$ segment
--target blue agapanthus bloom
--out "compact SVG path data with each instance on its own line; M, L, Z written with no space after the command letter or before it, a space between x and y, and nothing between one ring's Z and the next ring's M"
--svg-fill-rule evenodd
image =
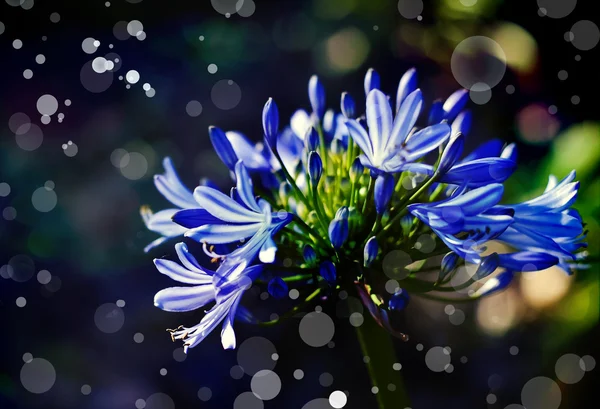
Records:
M570 275L584 256L585 234L581 218L573 206L579 186L573 171L560 182L552 176L543 195L516 205L502 204L503 183L516 170L516 148L496 140L487 141L468 154L463 151L473 118L465 108L469 94L460 89L443 101L434 102L426 112L423 94L417 87L416 70L410 69L401 79L394 97L380 89L380 76L371 68L364 79L364 103L345 92L340 95L340 113L326 107L325 89L317 76L309 78L307 110L300 109L284 122L273 99L269 99L262 110L262 130L258 125L253 136L263 136L257 144L238 132L225 132L213 126L209 130L210 139L219 157L230 171L234 186L227 193L206 182L190 191L180 181L169 158L164 161L165 174L155 176L156 187L173 206L154 214L145 206L141 212L147 228L161 235L146 250L175 237L197 242L213 265L202 266L182 241L174 246L179 260L155 259L157 270L184 285L158 291L154 304L163 310L178 312L207 309L199 324L170 330L173 339L182 340L186 351L199 343L220 324L223 348L235 348L234 319L261 325L274 324L316 301L336 300L337 291L351 292L362 301L375 320L394 335L407 339L393 324L393 316L406 307L413 296L444 300L462 297L458 290L471 289L466 299L474 299L505 289L518 274L558 266ZM262 322L241 304L245 292L253 285L263 286L276 300L290 296L297 303L291 311L280 313L274 321ZM470 277L457 286L454 279L463 265L470 265ZM504 244L502 253L489 250L491 241ZM423 246L422 237L426 237L432 245Z

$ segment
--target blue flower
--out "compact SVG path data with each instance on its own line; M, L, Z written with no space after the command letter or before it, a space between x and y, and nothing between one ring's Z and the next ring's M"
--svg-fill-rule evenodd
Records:
M188 229L184 235L205 244L219 244L234 243L250 237L256 238L252 243L260 248L259 253L260 261L268 263L273 262L277 248L271 236L290 221L290 214L282 212L272 215L271 206L264 200L254 198L251 179L241 161L235 165L235 173L237 182L236 195L236 200L212 188L201 186L194 191L194 197L203 209L192 209L181 211L175 214L174 221Z
M148 229L161 235L161 237L155 240L143 249L146 253L153 248L172 238L181 236L185 233L186 229L173 222L172 218L175 213L181 209L198 208L200 207L190 190L186 188L180 180L177 174L170 158L166 157L163 161L163 166L166 173L154 176L154 183L158 191L172 204L177 207L158 211L160 212L154 213L146 206L142 207L140 211L143 221Z
M351 137L364 153L360 155L361 164L376 172L396 173L406 169L405 165L417 160L444 142L450 136L450 125L443 123L429 126L409 136L418 118L423 103L420 89L416 90L406 97L394 119L388 99L381 91L374 89L368 93L366 105L366 116L368 127L368 133L357 121L349 119L345 122Z
M576 259L576 251L585 246L583 242L583 224L577 211L570 208L576 199L579 186L579 182L575 182L575 172L573 171L559 183L555 177L551 176L545 192L536 198L516 205L498 206L498 209L511 208L514 212L514 223L498 238L523 251L543 253L558 258L558 265L569 274L571 272L570 263ZM533 260L529 263L537 266L543 261Z
M175 247L181 264L168 260L156 259L155 264L158 270L174 280L190 286L172 287L161 290L155 295L154 302L156 306L166 311L181 312L196 310L216 300L215 305L210 309L198 324L190 328L182 327L171 331L172 338L183 340L185 352L199 343L221 322L225 320L221 336L222 344L225 349L235 348L235 335L233 331L233 322L241 296L263 269L262 265L247 267L243 263L236 267L222 264L216 271L208 270L200 266L196 259L191 255L184 243L178 243Z
M236 345L236 338L233 328L233 324L242 295L250 286L253 280L259 276L263 269L262 265L248 267L244 264L234 267L227 265L227 269L223 268L224 264L219 267L216 272L208 272L200 267L195 259L186 251L180 251L184 245L180 242L178 252L183 267L174 262L156 261L159 270L178 281L194 285L187 287L172 287L159 291L155 297L155 305L167 311L189 311L198 309L215 300L215 305L208 311L197 325L190 327L181 327L170 331L173 340L183 340L185 352L197 345L222 322L221 342L224 349L233 349Z
M466 301L501 291L520 273L557 265L569 272L582 266L580 262L586 255L582 218L572 207L579 188L574 172L559 182L552 176L545 192L537 198L513 205L500 204L504 190L502 184L516 169L516 147L494 140L484 143L463 158L464 143L473 119L466 107L468 91L458 90L444 100L435 101L422 119L423 100L414 69L408 70L399 81L394 102L382 91L380 76L371 68L363 80L366 96L365 112L359 112L353 99L345 92L340 98L341 115L327 108L324 85L314 75L307 86L311 112L296 110L289 121L281 121L275 100L269 99L263 109L262 121L264 141L255 144L240 133L209 127L210 140L235 183L228 194L202 183L192 193L179 180L169 159L165 159L165 174L155 176L156 187L174 206L155 214L143 207L142 214L147 227L163 236L148 247L182 234L201 243L216 270L201 267L182 242L175 246L180 261L154 260L158 271L185 285L162 289L155 296L155 305L167 311L188 311L212 307L195 327L171 329L173 339L183 339L185 351L199 343L222 322L221 340L224 348L236 347L233 319L259 325L260 321L239 303L245 291L262 274L268 262L281 273L276 276L268 272L266 288L274 298L284 298L291 286L310 290L296 293L308 295L284 315L294 314L301 306L355 289L364 305L379 325L405 341L408 337L395 329L389 315L406 308L410 295L445 301L454 289L450 283L460 264L476 264L476 272L461 288L469 289ZM383 289L390 258L378 258L402 249L418 259L393 258L394 268L411 271L407 276L397 278L399 291L391 294ZM490 241L500 241L513 249L506 254L486 250ZM419 246L422 237L434 238L435 251L430 252ZM438 280L428 280L426 274L439 265ZM426 154L436 152L438 157L429 162ZM418 119L429 126L418 129ZM262 197L255 196L254 184ZM443 260L432 258L445 253Z
M478 246L497 237L505 231L513 221L509 210L500 215L490 211L500 200L504 190L502 184L491 184L455 196L441 202L422 204L413 204L408 206L409 212L428 225L449 248L468 261L479 262L480 250ZM466 233L465 237L458 237L459 233Z
M182 265L170 260L160 259L155 259L154 262L159 272L178 282L191 285L184 287L171 287L160 291L155 295L154 304L158 307L166 311L175 312L181 312L194 310L202 307L215 299L215 293L213 285L213 276L216 272L201 267L195 258L189 252L187 246L183 243L178 243L175 247L178 256Z

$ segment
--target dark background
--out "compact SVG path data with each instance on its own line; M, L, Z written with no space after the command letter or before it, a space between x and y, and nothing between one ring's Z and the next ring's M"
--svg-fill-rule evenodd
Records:
M422 21L402 17L395 1L373 0L257 1L253 15L224 17L207 1L112 0L107 8L104 1L37 1L29 11L0 0L0 20L6 28L0 35L0 181L10 185L10 194L0 198L0 209L13 208L0 219L0 266L5 266L0 285L0 408L135 408L135 402L158 392L168 395L177 408L231 408L237 395L250 389L250 376L234 380L229 371L237 362L236 351L223 351L215 332L183 360L164 329L196 323L203 313L169 314L152 306L153 293L173 284L153 268L152 259L172 252L170 243L145 255L141 249L157 236L145 229L137 211L143 203L159 211L166 203L153 187L151 175L162 172L160 160L169 154L190 188L205 176L227 187L229 175L212 150L206 130L209 125L241 131L254 140L260 138L262 106L269 96L275 98L285 119L299 107L308 108L306 85L311 74L318 73L326 84L328 105L337 108L341 91L349 91L361 102L363 74L369 66L380 71L383 88L393 93L403 71L417 66L421 85L428 100L445 97L459 87L450 71L450 56L458 41L473 35L488 35L509 21L529 33L536 47L529 49L516 36L504 47L506 53L522 49L533 61L520 70L511 64L486 105L471 104L475 119L469 147L493 137L518 142L521 168L507 184L508 202L529 197L542 188L550 171L563 178L571 168L577 169L583 188L577 206L588 223L591 255L598 255L598 159L600 155L597 100L597 48L581 52L563 38L575 21L593 17L593 1L579 1L575 10L562 20L539 16L536 1L480 1L470 9L453 0L425 2ZM564 295L541 307L523 301L521 288L489 305L488 314L513 314L512 324L492 335L483 322L481 307L460 305L467 318L462 325L451 325L440 304L412 303L402 320L411 341L395 345L412 408L501 408L520 401L522 387L529 379L541 375L556 379L555 362L565 353L598 358L598 264L594 264L570 282ZM355 334L346 318L338 318L332 347L312 348L298 336L298 320L293 319L275 328L258 328L239 323L235 326L239 341L258 335L273 342L279 356L275 369L284 385L276 399L263 403L265 408L300 408L314 398L327 398L334 389L350 392L346 408L373 408L376 404ZM341 73L328 64L327 40L350 26L366 46L365 56ZM110 52L119 54L123 65L106 91L94 94L83 87L79 74L85 63ZM45 394L31 394L22 385L21 372L25 353L50 361L56 372L56 384ZM44 132L43 144L33 152L20 149L8 125L12 114L25 112ZM598 383L597 368L574 385L561 384L562 408L585 408ZM123 300L124 325L113 334L102 332L93 319L98 306ZM423 360L428 348L438 345L451 347L454 372L432 373ZM35 102L43 93L56 96L65 121L41 125ZM126 178L138 169L120 169L115 149L142 153L148 168L141 178ZM50 212L39 212L32 203L32 193L51 179L59 202ZM143 23L147 39L118 40L113 33L114 23L136 19ZM249 292L245 304L262 315L284 311L283 303L258 298L264 288ZM530 118L536 131L527 133L519 119L527 107L558 107L558 113ZM232 88L210 95L219 80L233 80L242 93L238 104ZM118 76L137 69L142 78L128 90ZM89 36L101 42L98 52L85 55L80 44ZM201 102L202 114L192 118L185 109L191 99ZM19 283L5 274L11 267L29 278ZM53 280L44 285L35 278L40 270L49 270ZM68 157L61 146L69 141L77 145L77 155ZM213 395L206 403L196 396L201 387L209 387ZM334 376L332 386L321 386L319 378L324 372ZM336 317L336 301L323 305L324 311ZM148 82L157 93L149 99L141 85ZM298 367L305 372L302 381L291 376ZM24 48L15 50L12 41L22 39ZM23 78L24 69L33 69L33 79ZM45 54L45 64L35 64L37 54ZM568 71L568 80L558 79L560 69ZM90 395L81 394L82 385L92 386ZM25 307L17 307L18 296L27 299ZM236 105L231 109L219 109L220 102ZM496 403L485 402L491 392L498 398ZM208 73L208 64L217 64L216 74ZM134 342L136 332L144 335L143 343ZM508 353L511 346L519 346L518 355ZM61 16L56 24L49 17L55 12ZM512 95L505 91L507 84L516 87ZM580 103L572 104L572 95L580 96ZM352 36L349 47L359 47Z

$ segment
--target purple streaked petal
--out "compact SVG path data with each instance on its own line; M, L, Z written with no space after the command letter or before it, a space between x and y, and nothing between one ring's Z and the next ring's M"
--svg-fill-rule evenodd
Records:
M355 120L346 120L345 123L348 129L350 135L354 141L361 149L368 159L368 163L372 162L373 154L373 150L369 136L364 128ZM364 164L365 163L361 161Z
M269 264L275 262L275 256L277 251L277 247L271 236L269 236L264 243L261 248L259 254L259 260L263 263Z
M202 307L214 299L214 289L212 285L206 284L207 285L202 285L187 287L172 287L161 290L154 296L154 305L162 310L172 312L182 312L195 310Z
M406 162L413 162L439 146L450 136L451 130L450 126L445 123L440 123L422 129L410 136L402 150L406 152L405 159Z
M170 202L176 206L183 208L199 207L190 191L180 183L172 183L165 175L154 175L154 184L158 191Z
M548 237L554 238L563 237L576 237L583 233L583 227L580 219L576 218L564 213L547 213L534 214L525 216L519 216L515 217L515 223L520 226L524 226Z
M238 132L231 131L226 132L226 136L230 143L236 155L244 164L249 170L261 170L266 171L271 169L271 165L263 153L256 148L244 135Z
M392 111L388 99L384 93L377 89L373 89L368 94L366 102L366 115L370 139L372 146L374 157L378 157L382 154L390 135L392 127Z
M221 334L221 341L222 345L225 350L232 349L236 349L236 338L235 333L233 328L233 324L238 306L241 300L241 294L236 296L224 321Z
M504 190L503 184L492 184L469 191L444 202L440 204L434 204L438 208L443 208L451 206L461 208L466 216L473 216L481 213L495 205L501 200Z
M154 263L159 272L167 276L176 281L186 284L198 285L205 284L212 284L212 276L202 271L192 271L173 261L162 259L155 259Z
M207 187L199 186L194 190L194 196L198 203L212 215L226 222L235 223L251 223L263 221L264 217L261 213L254 212L242 206L228 196L216 190Z
M261 212L259 207L254 196L253 190L252 181L242 161L238 161L235 167L236 183L237 191L243 203L249 208L257 212Z
M477 187L493 183L503 182L513 173L516 168L516 163L512 160L500 158L484 158L474 160L469 162L465 162L455 166L441 178L441 182L452 184L462 184L467 183L470 188Z
M467 89L459 89L449 96L443 105L444 119L451 121L462 111L465 106L467 102L469 97Z
M417 74L415 68L411 68L404 73L399 82L396 98L396 113L399 111L402 104L409 94L416 90L417 86Z
M236 242L254 235L263 225L263 223L259 222L258 223L240 224L220 224L222 225L213 224L205 225L189 230L185 233L185 237L191 238L199 242L203 242L213 244L223 244Z
M201 266L193 255L189 251L186 244L182 242L175 244L175 248L179 259L184 267L192 271L204 274L214 275L216 273L213 271L205 268Z
M399 149L406 139L409 133L414 126L422 108L423 100L421 90L417 89L408 95L402 104L394 120L391 134L387 143L386 149L393 150Z
M530 265L535 266L536 271L543 270L558 264L559 260L557 257L546 253L538 252L524 251L522 252L504 254L500 254L500 265L509 270L521 272L526 268L526 269L531 272Z
M452 123L451 127L452 129L452 137L459 133L465 135L467 135L471 127L472 120L472 116L471 112L467 110L460 113Z

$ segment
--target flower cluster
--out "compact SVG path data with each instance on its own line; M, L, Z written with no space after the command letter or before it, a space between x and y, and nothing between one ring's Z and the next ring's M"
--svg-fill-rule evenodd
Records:
M372 69L366 73L364 115L348 92L341 95L340 113L326 109L325 88L315 75L307 85L311 111L297 110L283 126L275 100L269 99L262 110L262 142L254 144L242 134L211 127L208 134L218 155L231 172L235 185L227 195L207 181L190 192L180 181L169 158L164 161L165 174L155 176L155 186L174 207L154 214L146 207L141 212L147 227L161 236L147 247L147 251L168 239L182 236L199 243L216 268L204 268L181 241L175 247L179 262L156 258L157 270L184 285L158 291L154 304L165 311L190 311L212 304L198 325L170 330L173 338L183 340L185 350L198 344L222 322L221 340L224 348L235 348L234 319L259 322L239 304L245 291L257 281L264 282L273 298L286 297L292 284L302 296L288 316L317 299L325 300L342 289L357 295L380 325L402 338L406 336L393 327L390 317L408 304L409 294L444 299L441 295L472 287L467 298L473 299L505 289L518 273L558 266L570 274L583 254L584 234L581 217L571 208L579 188L573 172L559 182L552 176L543 195L516 205L502 205L503 183L516 169L515 144L505 146L498 140L488 141L467 155L462 155L472 116L465 108L468 92L459 89L444 101L434 101L426 112L414 68L403 74L394 99L381 91L379 75ZM471 266L469 278L457 287L452 280L464 266ZM503 243L504 252L487 250L491 241ZM387 257L399 251L407 257Z

